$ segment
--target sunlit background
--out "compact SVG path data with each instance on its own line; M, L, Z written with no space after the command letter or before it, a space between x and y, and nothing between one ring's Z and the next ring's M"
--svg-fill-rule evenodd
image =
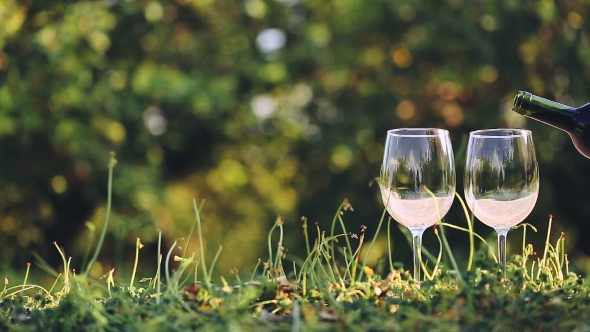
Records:
M356 233L366 224L368 237L373 237L383 209L376 187L369 184L378 176L386 130L399 127L441 127L451 131L456 156L458 189L461 196L465 137L471 130L500 127L526 127L533 130L541 172L541 189L537 207L526 221L536 226L540 233L528 237L537 247L543 245L550 213L554 218L553 236L565 231L569 258L578 270L588 270L590 247L584 237L590 230L590 192L590 161L577 154L566 134L523 118L510 110L514 94L521 89L574 106L590 100L590 39L586 17L590 4L576 1L460 0L401 1L369 0L140 0L62 1L2 0L0 8L0 273L23 270L35 251L57 267L61 261L53 242L63 247L78 270L93 228L95 242L105 217L109 151L116 151L118 163L114 171L113 208L107 241L92 275L100 276L113 267L122 272L130 268L138 236L145 246L140 255L147 275L155 271L158 231L162 231L165 249L178 240L177 254L183 253L194 218L193 201L203 205L202 214L207 257L223 245L217 273L226 275L233 266L245 272L267 256L267 233L279 215L285 219L285 246L291 255L303 255L302 217L306 217L315 238L316 228L329 229L338 206L347 197L354 209L343 216L348 231ZM394 222L391 232L394 261L411 264L410 246ZM465 258L467 234L449 230L456 256ZM387 233L382 227L370 263L387 256ZM461 205L456 201L445 221L466 226ZM509 235L509 253L520 253L521 230ZM494 231L476 221L476 230L494 244ZM436 252L438 246L434 234L427 230L423 245ZM192 239L189 251L199 255L197 238Z

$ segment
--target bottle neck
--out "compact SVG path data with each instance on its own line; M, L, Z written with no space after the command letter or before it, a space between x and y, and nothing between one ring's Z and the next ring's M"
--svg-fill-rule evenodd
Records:
M567 113L574 112L575 108L553 101L534 95L528 92L523 91L519 91L514 99L513 106L512 110L518 113L526 116L541 112L552 111L557 111L560 113Z

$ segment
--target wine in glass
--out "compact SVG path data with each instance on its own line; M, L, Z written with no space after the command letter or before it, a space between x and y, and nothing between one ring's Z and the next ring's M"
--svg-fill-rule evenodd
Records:
M467 204L475 216L483 223L493 228L498 234L498 260L505 273L506 269L506 239L509 229L523 221L531 212L537 200L539 187L539 175L532 134L529 130L515 129L490 129L471 132L469 137L464 182L464 189Z
M454 199L456 178L453 152L448 130L432 128L402 128L388 131L385 146L379 181L382 199L389 214L399 223L409 229L413 237L414 279L419 282L421 278L421 243L423 232L446 215L450 208Z

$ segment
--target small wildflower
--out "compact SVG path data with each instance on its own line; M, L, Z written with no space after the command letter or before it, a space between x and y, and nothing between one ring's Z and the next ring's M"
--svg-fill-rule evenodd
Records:
M110 154L110 159L108 165L109 168L113 168L117 163L117 161L115 158L116 155L115 152L111 151Z
M232 287L229 284L222 275L220 278L221 279L223 284L223 288L224 292L229 293L233 292L232 291Z
M354 211L352 206L349 202L348 199L345 199L343 205L343 210L346 211Z
M230 273L233 275L237 275L239 272L238 268L237 267L233 267L230 269Z
M376 296L380 296L383 292L383 290L379 287L375 287L375 294Z
M356 239L358 239L358 235L354 233L351 232L349 233L351 238Z
M396 270L391 270L387 277L386 278L386 282L391 283L395 281L396 280L401 280L401 274Z
M284 220L282 216L280 215L278 215L276 220L276 224L279 226L283 226L284 224Z
M6 276L4 279L4 282L5 286L9 284L9 280Z
M366 231L367 227L365 225L361 225L361 233L364 233Z

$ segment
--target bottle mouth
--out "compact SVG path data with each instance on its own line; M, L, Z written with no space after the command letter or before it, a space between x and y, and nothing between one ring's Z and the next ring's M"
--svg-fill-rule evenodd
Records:
M516 96L514 100L512 110L520 114L524 115L527 107L532 99L532 94L528 92L524 91L519 91Z

